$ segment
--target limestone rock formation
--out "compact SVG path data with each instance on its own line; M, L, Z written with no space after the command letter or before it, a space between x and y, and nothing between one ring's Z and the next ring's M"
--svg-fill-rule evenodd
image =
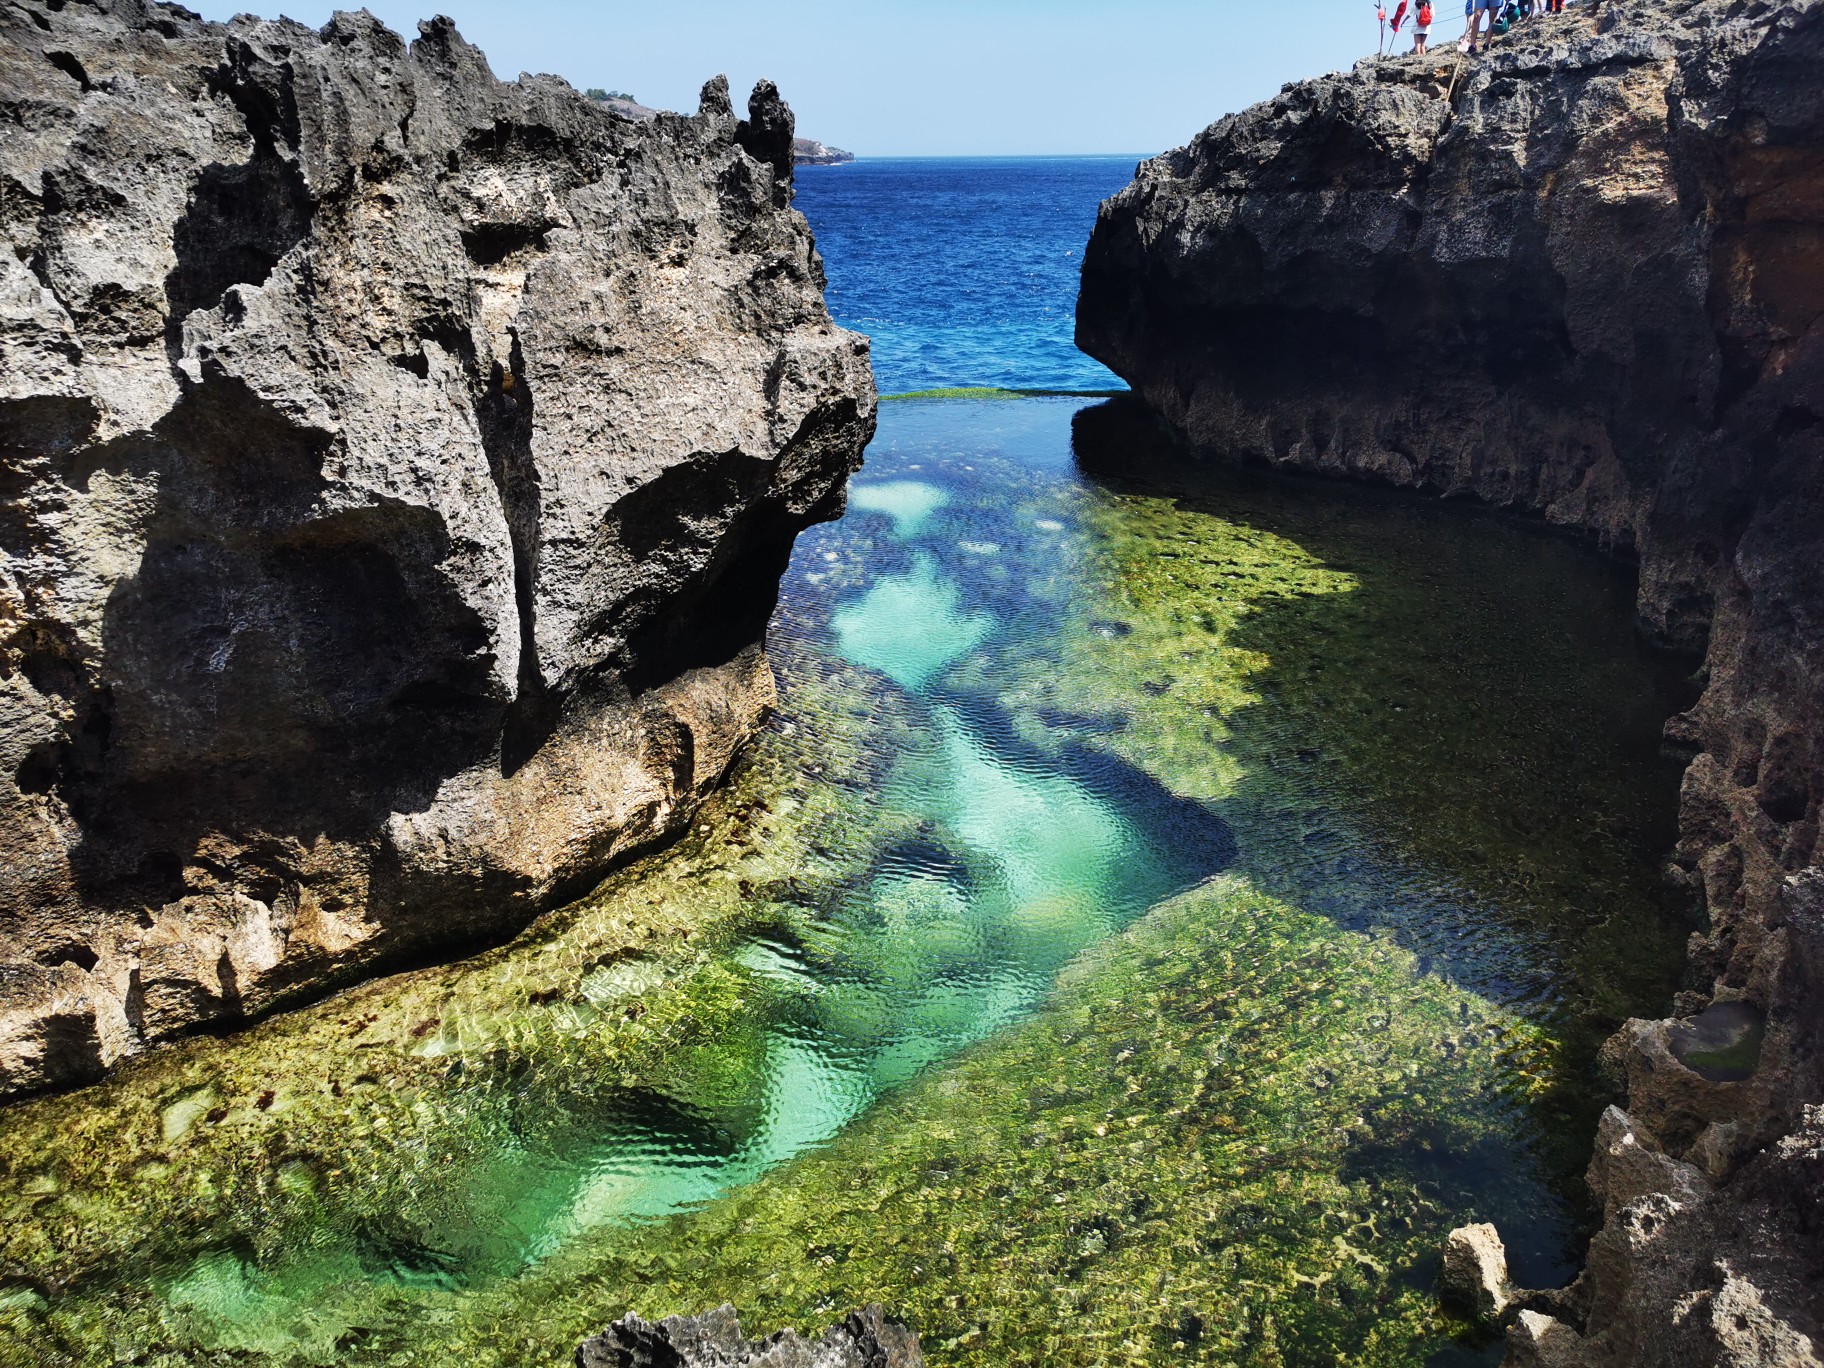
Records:
M1824 1221L1816 1163L1824 1074L1824 849L1824 78L1824 4L1817 0L1634 0L1524 24L1481 59L1403 58L1296 85L1140 168L1135 183L1104 205L1084 264L1077 336L1198 451L1525 509L1592 535L1640 564L1640 618L1660 640L1707 653L1703 700L1667 726L1668 742L1694 755L1683 784L1677 869L1706 905L1711 929L1692 943L1693 983L1672 1021L1630 1023L1608 1050L1628 1086L1627 1109L1606 1119L1591 1180L1610 1217L1562 1320L1530 1307L1511 1333L1511 1362L1614 1364L1817 1363Z
M854 154L813 139L795 136L791 141L794 165L813 165L824 166L844 164L854 160ZM642 104L626 95L603 92L591 92L590 97L623 116L643 122L659 118L661 111Z
M151 1041L260 1012L354 975L505 936L624 856L677 830L759 722L773 685L759 645L794 534L835 512L873 424L874 393L864 340L831 326L808 225L791 207L791 112L767 84L738 121L718 79L694 117L623 118L548 76L501 83L446 19L426 23L410 45L364 13L339 14L322 30L243 17L223 26L146 0L9 0L0 10L0 603L0 1097L87 1078Z
M602 1334L579 1345L575 1360L577 1368L923 1368L924 1363L917 1336L900 1323L888 1319L877 1304L859 1310L815 1340L806 1341L793 1329L785 1329L763 1340L746 1340L733 1307L727 1305L695 1317L670 1317L654 1325L631 1313Z

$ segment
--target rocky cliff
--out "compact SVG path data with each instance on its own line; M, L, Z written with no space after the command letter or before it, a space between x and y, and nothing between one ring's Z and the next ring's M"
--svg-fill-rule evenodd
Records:
M1684 780L1676 871L1703 898L1710 929L1693 940L1691 985L1666 1021L1632 1021L1609 1048L1628 1098L1606 1117L1590 1176L1607 1220L1575 1289L1521 1313L1509 1336L1509 1361L1554 1364L1817 1364L1824 1309L1824 895L1819 828L1824 769L1824 5L1817 0L1663 0L1574 11L1526 26L1479 59L1399 59L1296 85L1140 168L1134 184L1104 205L1083 268L1078 340L1201 452L1481 499L1586 531L1639 564L1641 621L1660 640L1707 652L1703 701L1668 725L1668 740L1695 755Z
M794 534L835 511L872 428L874 395L864 340L831 326L810 231L791 205L792 115L767 83L738 120L717 80L694 117L623 118L546 76L501 83L446 19L426 23L410 45L365 14L340 14L319 32L288 21L208 24L179 7L126 0L0 4L0 532L0 1096L82 1080L151 1041L258 1013L351 976L506 935L628 853L677 830L763 716L773 684L759 645Z

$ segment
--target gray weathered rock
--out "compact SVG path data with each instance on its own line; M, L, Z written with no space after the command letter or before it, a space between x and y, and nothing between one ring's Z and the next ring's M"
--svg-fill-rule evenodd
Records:
M790 206L792 114L766 84L738 121L718 80L694 117L623 118L548 76L501 84L446 19L426 23L410 45L364 13L339 14L323 29L243 18L222 26L143 0L11 0L0 9L0 605L0 1096L85 1079L151 1041L259 1012L381 966L504 936L629 853L677 831L759 721L773 687L759 644L794 534L834 512L872 428L874 396L864 340L831 326L809 228Z
M1640 618L1658 639L1708 652L1703 700L1667 726L1668 741L1695 754L1683 784L1676 868L1707 906L1711 928L1693 942L1694 977L1712 990L1680 996L1680 1022L1630 1022L1608 1051L1628 1083L1628 1110L1606 1119L1591 1177L1610 1219L1559 1319L1531 1307L1513 1331L1511 1362L1618 1364L1816 1363L1824 1226L1807 1137L1824 1090L1824 847L1824 268L1824 4L1817 0L1640 0L1580 8L1524 26L1480 60L1403 58L1292 86L1140 168L1136 182L1104 206L1084 263L1077 335L1199 452L1485 500L1586 532L1640 563Z
M853 154L813 139L795 136L792 141L793 165L811 165L826 166L843 164L854 161ZM662 112L623 95L594 96L600 103L620 114L639 121L649 121L658 118Z
M1585 1362L1583 1339L1571 1328L1551 1315L1522 1309L1508 1335L1505 1363L1512 1368L1576 1368Z
M655 1324L629 1314L601 1335L581 1343L575 1357L577 1368L924 1368L917 1336L901 1324L887 1318L879 1305L865 1306L815 1340L807 1341L790 1328L758 1341L743 1337L734 1307L726 1305L695 1317L670 1317Z

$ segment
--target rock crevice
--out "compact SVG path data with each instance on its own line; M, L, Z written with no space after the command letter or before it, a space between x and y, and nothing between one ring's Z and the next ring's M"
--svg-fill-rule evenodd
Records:
M798 530L835 513L874 422L866 342L831 325L811 233L791 205L791 111L768 83L737 121L723 80L709 83L698 115L629 119L546 76L501 83L446 19L428 22L410 44L365 14L339 14L323 29L243 18L224 25L142 0L14 0L0 14L0 589L0 1097L82 1081L157 1039L243 1019L389 965L503 937L622 858L678 830L760 721L773 687L760 646L780 571Z

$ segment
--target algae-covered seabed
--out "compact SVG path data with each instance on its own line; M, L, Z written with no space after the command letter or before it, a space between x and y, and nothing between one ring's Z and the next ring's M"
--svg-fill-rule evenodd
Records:
M853 1305L879 1300L917 1328L933 1364L1467 1362L1485 1354L1435 1311L1435 1253L1445 1230L1470 1218L1500 1221L1526 1281L1564 1276L1581 1216L1576 1178L1598 1100L1593 1046L1618 1019L1664 1001L1687 925L1654 868L1670 841L1676 769L1657 755L1657 728L1684 688L1634 644L1625 574L1539 529L1362 492L1210 471L1168 495L1087 481L1070 459L1072 403L1023 400L892 405L846 520L802 539L775 629L782 716L695 831L497 952L362 988L235 1036L162 1050L96 1088L0 1113L0 1362L555 1364L610 1318L738 1304L750 1329L821 1326ZM1076 420L1084 462L1117 473L1158 465L1147 434L1106 409Z

